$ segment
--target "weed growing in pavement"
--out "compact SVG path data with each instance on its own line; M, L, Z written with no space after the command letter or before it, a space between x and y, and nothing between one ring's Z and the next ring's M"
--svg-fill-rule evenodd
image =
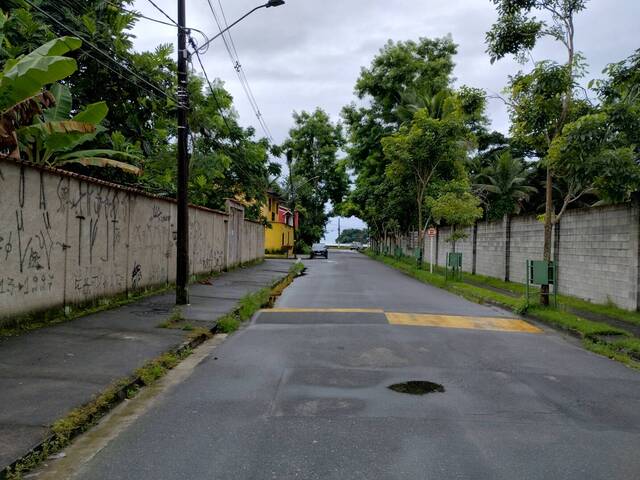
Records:
M274 298L280 295L284 289L292 282L295 277L299 275L304 271L305 267L302 262L295 262L291 267L287 276L270 287L266 287L255 293L247 295L240 300L237 309L217 320L217 331L224 333L231 333L239 329L242 323L252 317L255 312L262 308L271 306Z
M180 307L174 307L170 316L165 320L158 325L158 328L177 328L177 324L184 320L184 316Z

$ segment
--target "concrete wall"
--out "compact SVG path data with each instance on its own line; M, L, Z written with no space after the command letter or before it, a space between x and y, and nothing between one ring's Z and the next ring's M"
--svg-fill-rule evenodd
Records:
M174 202L73 174L38 168L8 160L0 160L0 319L54 307L83 303L95 299L138 290L175 281L176 267L175 239L177 210ZM214 272L263 257L264 249L264 231L262 225L244 219L244 208L239 204L230 200L227 213L194 207L190 207L190 267L192 275Z
M537 219L535 215L526 215L528 216L514 217L511 221L510 280L515 282L522 283L526 283L526 261L534 259L543 259L544 224Z
M558 254L560 268L559 275L559 291L600 303L611 300L618 305L630 309L636 309L638 305L638 229L639 217L637 208L627 205L618 205L586 210L575 210L567 212L561 221Z
M565 213L559 225L554 228L552 255L559 264L558 292L598 303L613 302L620 307L632 310L639 310L640 244L640 207L629 204L570 210ZM465 231L469 237L456 243L456 251L463 253L463 271L473 272L474 262L476 266L475 273L521 283L526 281L526 260L542 259L544 226L535 216L519 216L492 222L478 222L475 238L471 227ZM451 234L449 227L439 228L437 243L437 264L444 267L447 252L452 251L452 244L446 240ZM430 240L426 238L424 243L426 263L429 259ZM408 238L397 240L402 246L408 242ZM474 258L474 241L476 254Z
M476 273L482 275L503 278L505 270L505 251L506 247L504 226L503 221L496 221L492 222L483 222L478 224L476 246L477 253L476 264Z

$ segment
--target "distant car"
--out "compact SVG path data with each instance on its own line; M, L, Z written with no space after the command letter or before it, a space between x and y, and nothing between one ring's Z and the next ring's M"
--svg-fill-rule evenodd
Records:
M325 257L323 258L328 259L328 249L326 245L322 243L317 243L312 245L312 247L310 257L313 258L320 256Z
M359 242L353 242L351 245L350 249L353 250L358 250L362 249L362 244Z

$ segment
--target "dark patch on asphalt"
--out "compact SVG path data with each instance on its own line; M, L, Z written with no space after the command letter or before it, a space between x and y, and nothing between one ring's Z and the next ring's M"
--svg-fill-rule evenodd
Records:
M260 324L298 324L302 325L329 324L343 325L356 324L362 325L371 324L387 325L388 323L385 313L341 312L269 312L268 310L260 312L256 319L255 323Z
M414 380L410 381L391 385L388 388L396 392L414 395L423 395L431 393L444 393L445 391L444 387L440 384L428 381L418 381Z

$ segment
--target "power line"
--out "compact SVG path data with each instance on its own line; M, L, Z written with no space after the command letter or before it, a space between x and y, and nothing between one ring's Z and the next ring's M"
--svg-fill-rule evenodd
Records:
M218 100L217 95L214 89L206 71L203 64L200 54L197 49L195 43L191 37L190 42L195 51L195 54L211 93L217 108L229 132L231 137L231 128L224 114L220 103Z
M240 64L239 57L235 43L232 36L231 31L227 31L232 49L235 55L238 73L243 77L246 88L246 92L255 106L255 112L262 124L264 129L265 129L268 137L273 141L271 132L261 112L257 101L250 86L246 73ZM225 25L228 29L228 22L221 0L217 0Z
M209 7L223 39L224 44L233 66L238 76L241 85L246 95L252 109L260 125L269 140L274 141L271 133L258 105L243 68L239 60L235 43L229 30L225 34L229 36L229 41L223 33L223 28L211 0L207 0ZM226 26L228 27L226 16L220 0L218 0L222 16Z
M170 20L170 22L161 20L147 16L137 11L128 9L114 3L107 1L106 3L122 11L143 19L156 23L177 28L181 27L165 12L158 7L155 3L151 2L154 7L163 13L164 16ZM207 42L210 38L202 31L198 29L192 27L188 27L184 29L187 31L193 30L203 36Z
M171 17L160 7L152 0L148 0L151 5L163 15L175 26L179 28L180 28L177 22Z
M188 37L195 54L214 101L217 109L229 133L230 140L235 144L236 148L240 147L238 140L234 141L231 128L224 113L221 105L217 98L217 94L209 78L200 56L200 53L197 48L193 39ZM240 163L234 162L235 167L242 173L249 177L251 176L247 170L242 167ZM232 156L226 145L221 144L221 147L227 155ZM192 141L195 147L195 142L192 137Z
M31 2L31 0L25 0L25 2L66 30L100 53L111 62L115 64L120 68L124 70L157 92L164 97L172 100L178 104L180 103L176 98L168 94L158 86L148 81L127 66L117 62L107 53L85 38L75 30L48 13L38 6ZM122 78L139 87L140 86L133 82L121 73L114 70L110 69L122 77ZM103 64L94 57L97 62Z

